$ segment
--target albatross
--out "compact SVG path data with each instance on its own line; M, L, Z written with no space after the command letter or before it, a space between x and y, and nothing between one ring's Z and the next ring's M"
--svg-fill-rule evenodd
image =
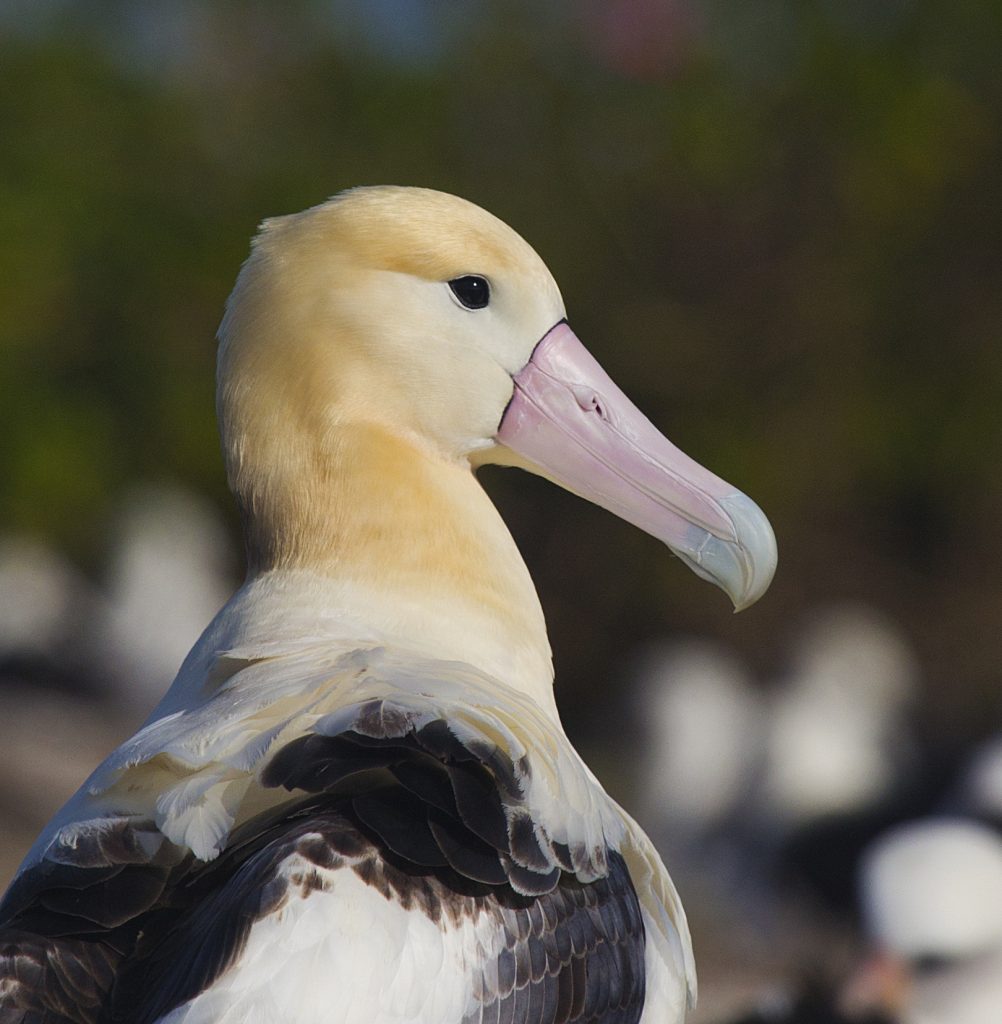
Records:
M555 280L533 248L503 222L466 200L422 188L368 187L349 190L308 211L263 222L228 303L219 333L217 406L228 478L242 514L248 565L246 581L205 630L147 723L99 766L33 845L0 906L0 1022L175 1024L415 1024L681 1021L696 992L691 943L680 901L653 843L604 790L566 738L554 702L551 654L540 604L516 545L474 473L484 463L520 466L587 498L662 540L697 575L720 585L740 609L763 594L775 570L776 546L768 520L750 499L682 454L632 405L572 333Z

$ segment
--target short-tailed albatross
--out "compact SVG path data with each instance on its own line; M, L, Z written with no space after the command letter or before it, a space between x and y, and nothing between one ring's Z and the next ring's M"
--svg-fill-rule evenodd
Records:
M764 593L776 562L769 522L748 498L683 455L631 404L571 332L557 285L538 255L504 223L465 200L421 188L371 187L350 190L309 211L266 221L239 276L219 332L217 403L228 476L242 513L248 557L247 580L206 629L146 724L100 765L32 847L0 907L0 1024L97 1024L420 1024L681 1021L696 987L686 920L669 876L647 836L606 793L566 739L554 703L550 648L536 591L511 536L473 473L484 463L516 465L555 481L658 537L700 576L719 584L741 608Z

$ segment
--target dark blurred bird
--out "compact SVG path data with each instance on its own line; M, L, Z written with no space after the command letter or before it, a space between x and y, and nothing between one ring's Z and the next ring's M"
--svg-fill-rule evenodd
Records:
M741 1016L726 1022L726 1024L897 1024L896 1019L879 1011L863 1011L858 1015L848 1015L840 1008L838 992L832 984L811 980L803 983L790 993L773 998L763 1005Z

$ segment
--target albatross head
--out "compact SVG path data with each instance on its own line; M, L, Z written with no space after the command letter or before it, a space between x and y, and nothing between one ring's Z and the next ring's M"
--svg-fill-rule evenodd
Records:
M767 519L750 499L691 460L663 437L614 384L571 332L557 285L541 259L519 235L481 208L450 195L418 188L374 187L353 189L301 214L266 221L232 294L220 332L219 410L231 483L249 519L259 518L296 473L313 472L344 439L346 427L360 423L408 441L427 456L467 468L491 462L521 465L616 513L662 540L699 575L721 586L739 609L755 601L769 585L776 563L775 541Z

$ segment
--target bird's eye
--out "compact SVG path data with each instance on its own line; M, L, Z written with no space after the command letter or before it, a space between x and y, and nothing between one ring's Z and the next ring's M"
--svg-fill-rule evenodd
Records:
M487 306L490 298L490 289L486 279L476 275L466 275L449 281L449 287L460 303L465 307L472 310L481 309Z

